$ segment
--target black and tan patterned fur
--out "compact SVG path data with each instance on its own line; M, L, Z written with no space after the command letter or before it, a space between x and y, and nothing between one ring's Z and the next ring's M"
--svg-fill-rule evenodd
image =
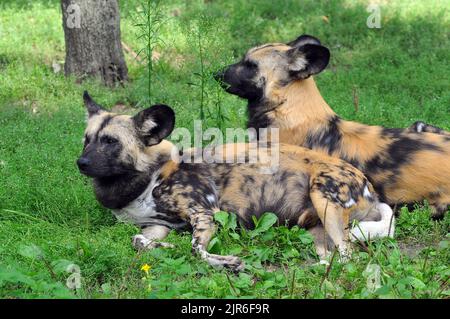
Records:
M314 37L304 35L287 44L277 43L263 45L250 49L241 61L228 67L217 75L228 92L248 100L249 127L260 128L275 127L280 129L280 142L306 147L347 161L362 171L371 182L382 200L393 206L427 200L431 206L434 217L441 217L448 209L450 202L450 136L448 132L419 121L406 129L391 129L378 126L372 126L345 120L336 115L322 97L312 77L323 70L329 62L330 52Z
M422 121L418 121L414 123L407 129L411 132L419 133L426 132L450 136L450 132L444 130L440 128L426 123Z
M206 248L215 231L213 215L220 210L236 213L242 224L251 227L251 216L270 211L277 214L280 224L296 225L315 224L320 218L328 235L341 252L346 254L349 250L349 223L353 220L379 220L382 207L371 185L362 173L344 161L308 149L290 145L280 145L279 168L272 174L267 174L262 168L273 148L267 149L268 154L260 153L260 160L256 163L184 163L172 158L173 144L164 139L173 129L175 120L173 111L165 105L156 105L140 112L136 116L119 115L107 112L94 102L86 92L84 99L89 113L83 152L77 163L82 173L93 178L95 195L102 205L113 210L118 217L131 221L142 227L142 233L133 238L133 246L140 249L171 245L158 241L166 237L170 229L192 229L193 234L192 249L211 264L223 266L236 270L242 269L243 265L239 258L232 256L221 256L208 253ZM217 151L216 156L221 157L229 151L236 155L249 156L249 144L227 144ZM324 244L316 248L322 257L327 253ZM364 228L364 221L359 224ZM325 235L318 229L318 234Z

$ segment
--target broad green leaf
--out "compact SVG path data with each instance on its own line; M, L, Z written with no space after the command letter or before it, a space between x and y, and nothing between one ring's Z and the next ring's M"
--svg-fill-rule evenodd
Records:
M57 260L52 262L52 266L54 271L57 273L62 273L66 272L69 265L74 264L72 261L64 259L59 259Z
M263 287L267 289L268 288L273 287L275 285L274 281L270 280L266 280L268 281L264 281L263 286Z
M438 245L439 249L448 249L450 246L450 241L448 240L442 240L444 241L440 241Z
M413 288L418 289L423 289L427 286L419 279L414 277L409 276L401 280L401 282L407 283L411 285Z
M234 231L236 229L237 225L237 218L236 214L231 213L230 215L229 213L228 225L227 223L227 228Z
M238 240L240 239L240 235L236 233L232 232L231 231L230 235L233 239Z
M302 244L309 244L313 242L314 240L312 236L309 232L302 232L299 234L299 238Z
M188 264L182 264L184 265L180 265L176 270L176 274L179 275L186 275L190 273L192 273L192 269L190 265Z
M249 275L241 272L239 275L239 277L234 280L234 283L236 287L243 288L247 288L251 286L252 282L252 276Z
M256 216L252 215L252 220L255 226L256 229L258 225L258 220Z
M344 267L346 271L347 271L350 276L353 276L357 274L358 273L358 269L357 268L353 263L349 263L344 266Z
M214 216L215 221L216 221L224 228L226 227L228 223L229 215L227 212L220 211L214 214Z
M218 237L214 237L210 242L207 250L211 253L218 254L222 253L221 252L222 247L220 239Z
M29 286L33 286L36 282L29 276L24 274L18 270L16 269L0 269L0 288L3 284L3 282L7 282L15 284L20 283L21 283L25 284Z
M383 286L376 290L375 293L378 295L386 295L390 293L391 291L391 287L388 285L383 285Z
M235 245L229 248L229 254L234 255L238 255L242 252L243 248L242 247L238 245Z
M260 233L264 232L266 231L276 223L278 218L277 217L275 214L271 213L264 213L260 218L257 223L255 230L256 231Z
M33 244L29 245L21 245L19 248L18 253L23 256L29 258L33 259L40 258L44 256L43 251L37 246Z
M273 228L271 229L269 229L263 233L262 233L261 237L260 237L262 241L268 241L273 240L273 239L275 236L275 232ZM260 233L259 230L257 231L258 235Z

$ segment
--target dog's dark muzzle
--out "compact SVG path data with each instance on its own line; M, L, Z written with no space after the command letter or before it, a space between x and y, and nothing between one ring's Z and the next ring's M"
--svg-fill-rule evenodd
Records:
M88 158L84 157L80 157L76 162L79 169L82 174L86 174L90 166L91 162Z

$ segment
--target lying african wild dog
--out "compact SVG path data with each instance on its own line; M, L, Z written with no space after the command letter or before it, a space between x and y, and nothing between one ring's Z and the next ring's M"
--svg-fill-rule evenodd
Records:
M407 129L390 129L379 126L371 126L344 120L337 116L322 97L311 76L320 72L329 64L330 52L315 38L307 35L303 35L288 44L276 43L262 45L248 50L242 60L217 73L216 78L221 81L227 92L248 100L249 127L259 128L276 127L280 129L280 142L307 147L347 161L363 172L374 186L382 201L391 205L406 204L427 200L432 209L433 216L437 218L442 217L450 203L450 134L438 128L420 122Z
M328 235L343 254L349 252L349 221L354 220L366 220L359 224L361 232L373 237L393 236L393 213L389 206L379 202L373 188L362 173L346 162L298 146L280 145L279 168L275 174L261 173L261 163L218 163L214 164L196 163L191 164L172 160L173 144L164 139L172 132L176 117L170 107L163 105L155 105L132 116L109 113L93 101L85 91L84 100L89 114L87 127L85 131L83 152L77 163L81 173L93 178L94 190L97 198L102 205L113 210L117 217L134 222L142 228L142 234L134 236L133 243L136 248L150 248L169 245L155 241L165 238L170 229L182 229L191 225L193 232L193 249L212 265L221 265L237 271L244 266L238 257L213 255L207 252L208 244L214 233L213 214L220 210L236 212L243 225L251 225L251 215L260 215L268 210L276 213L281 224L287 223L291 225L304 224L305 211L318 216L323 222ZM235 143L223 146L232 149L235 155L248 151L248 143L245 150L238 151ZM317 251L321 258L325 256L328 247L318 245ZM361 240L364 236L354 228L351 234ZM384 223L372 222L381 218Z

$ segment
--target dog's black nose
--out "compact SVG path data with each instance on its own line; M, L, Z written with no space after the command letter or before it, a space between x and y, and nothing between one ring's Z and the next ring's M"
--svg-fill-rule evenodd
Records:
M77 164L79 168L80 169L82 170L87 168L89 166L90 162L90 160L89 159L85 157L82 157L77 160Z
M225 74L224 70L220 70L216 72L215 71L214 76L213 74L215 80L219 82L223 82L224 76L224 72Z

